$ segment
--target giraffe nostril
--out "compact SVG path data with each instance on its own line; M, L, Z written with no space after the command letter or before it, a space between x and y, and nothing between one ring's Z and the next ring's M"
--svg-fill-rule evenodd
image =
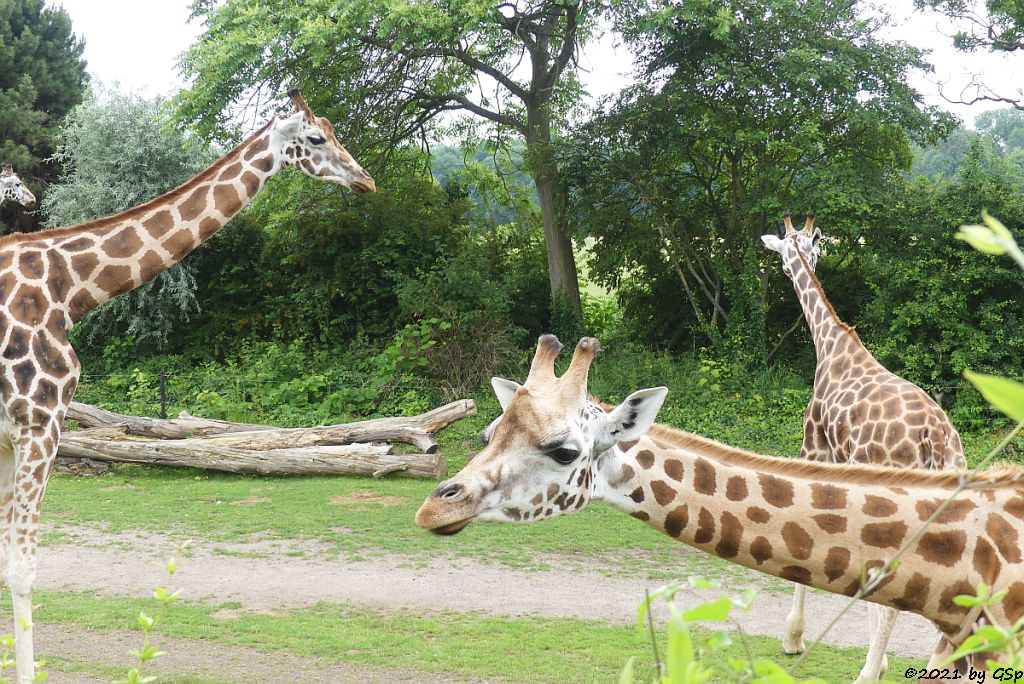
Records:
M434 491L433 496L437 498L452 499L458 496L463 490L463 486L456 483L447 483L441 485Z

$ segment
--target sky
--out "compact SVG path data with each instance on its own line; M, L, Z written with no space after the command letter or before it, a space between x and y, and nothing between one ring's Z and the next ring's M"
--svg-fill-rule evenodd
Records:
M86 40L85 56L94 79L108 85L119 84L121 88L150 96L170 93L184 85L177 68L178 58L202 31L198 23L189 23L189 0L49 0L54 5L62 5L70 14L75 32ZM904 40L918 47L931 50L930 60L935 66L935 74L914 74L911 82L923 95L926 103L940 107L959 116L969 125L980 112L1003 105L980 103L972 106L952 105L939 94L956 99L972 74L980 74L986 83L1003 93L1016 96L1018 86L1013 77L1024 65L1024 54L1004 56L962 53L952 47L952 27L938 15L914 12L912 0L880 0L878 11L891 15L893 26L885 30L884 38ZM597 97L615 92L628 82L631 63L629 51L614 46L610 35L589 46L581 57L584 82L592 96Z

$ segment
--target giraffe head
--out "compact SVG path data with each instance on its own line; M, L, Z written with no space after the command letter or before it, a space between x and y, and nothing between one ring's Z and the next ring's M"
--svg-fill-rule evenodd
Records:
M4 199L11 199L24 206L30 206L36 202L36 199L32 192L25 186L20 178L14 171L12 165L8 164L3 164L0 168L0 203Z
M799 231L794 229L790 215L786 214L784 218L785 233L783 237L770 234L761 237L766 247L780 253L783 259L783 269L787 276L792 276L794 262L800 255L804 258L812 272L815 270L820 251L819 246L821 231L813 226L814 218L813 214L808 215L803 229Z
M437 534L454 534L474 520L501 522L532 522L581 509L591 500L599 481L595 473L601 456L620 441L636 439L650 428L668 391L664 386L635 392L609 413L587 396L588 369L599 346L596 339L583 337L577 345L569 368L560 378L555 375L554 362L562 346L553 334L540 337L528 378L524 384L496 378L491 382L504 413L483 432L486 445L458 474L439 485L416 513L416 523Z
M375 182L336 138L331 122L325 118L316 116L297 89L291 89L289 93L295 108L293 112L275 121L271 135L272 148L282 167L294 167L311 177L341 184L358 193L376 192Z

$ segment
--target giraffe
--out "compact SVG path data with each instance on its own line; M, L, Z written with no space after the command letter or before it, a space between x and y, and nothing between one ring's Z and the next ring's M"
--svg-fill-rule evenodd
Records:
M14 602L17 677L19 684L34 681L31 596L36 573L36 555L40 506L61 433L61 427L79 379L80 365L66 335L73 324L101 304L135 288L175 264L209 238L251 201L270 177L291 166L310 176L346 186L356 193L375 192L375 183L338 141L329 120L315 116L297 89L289 92L295 111L271 119L249 138L178 188L125 212L70 227L0 238L0 499L7 525L0 537L0 579L9 582Z
M4 163L0 168L0 204L9 199L27 207L35 203L36 199L32 192L25 186L20 178L14 171L12 165Z
M970 484L907 549L898 567L864 598L873 603L921 614L943 633L928 666L935 667L973 631L979 612L954 604L953 596L973 593L980 582L1007 593L993 617L1002 624L1013 624L1024 612L1024 469L1000 465L983 473L890 468L858 464L839 464L761 456L653 423L668 390L660 386L631 393L618 407L603 407L587 396L587 375L599 343L590 337L580 340L566 374L556 378L553 363L562 346L552 334L541 337L525 384L496 378L491 382L504 412L482 433L486 446L455 476L441 483L416 512L416 524L437 534L454 535L473 521L528 523L578 511L592 501L603 501L677 540L739 565L849 597L861 590L863 570L882 566L938 508L965 477Z
M791 279L813 337L817 359L812 396L805 412L801 458L838 463L866 463L904 468L946 469L967 468L962 445L957 429L934 400L922 388L886 370L865 347L854 329L841 321L828 300L814 272L819 256L820 230L813 227L814 215L809 215L801 232L794 229L790 215L784 216L785 236L762 235L765 246L781 254L784 273ZM898 613L888 608L869 609L870 647L861 679L869 682L879 678L887 669L885 651ZM797 585L782 647L785 653L803 652L805 586Z

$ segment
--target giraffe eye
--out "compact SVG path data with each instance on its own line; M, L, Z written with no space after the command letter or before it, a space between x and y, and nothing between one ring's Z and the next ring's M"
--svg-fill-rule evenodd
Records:
M323 136L317 135L310 135L307 139L311 144L315 145L319 145L323 144L327 141Z
M574 449L563 447L559 447L546 453L548 456L560 464L565 465L573 462L578 457L580 452Z

